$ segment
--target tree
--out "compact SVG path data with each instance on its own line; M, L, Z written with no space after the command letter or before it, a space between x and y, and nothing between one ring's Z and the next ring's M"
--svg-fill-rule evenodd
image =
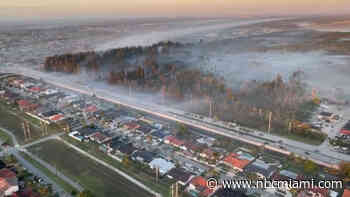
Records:
M183 137L187 136L189 134L187 126L184 124L179 124L178 127L178 134L177 132L178 136Z
M130 167L131 163L131 162L128 156L124 156L122 160L122 164L126 167Z
M339 170L338 172L340 176L346 180L350 180L350 162L341 162L339 165Z
M78 196L79 197L94 197L94 195L90 192L92 191L87 190L83 190L85 191L80 192Z
M318 170L318 166L313 162L310 160L306 160L304 163L304 168L305 172L313 174Z

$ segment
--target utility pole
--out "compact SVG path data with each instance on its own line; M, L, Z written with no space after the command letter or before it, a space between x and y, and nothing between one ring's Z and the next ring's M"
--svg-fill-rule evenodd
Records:
M156 183L158 183L159 177L159 167L156 167Z
M27 141L27 137L26 126L24 122L23 121L22 126L24 134L24 138L26 142Z
M174 184L172 184L171 187L171 197L175 197L174 194Z
M179 189L178 182L176 182L175 196L175 197L179 197Z
M270 135L271 126L272 112L269 112L269 119L268 132Z

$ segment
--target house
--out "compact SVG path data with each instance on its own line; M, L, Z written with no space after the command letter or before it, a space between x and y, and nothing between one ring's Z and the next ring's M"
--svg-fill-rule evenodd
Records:
M18 107L19 105L20 110L25 111L31 111L35 110L38 106L38 104L34 104L27 100L22 99L22 100L17 101Z
M214 193L216 191L213 189L208 188L207 181L206 179L201 176L196 176L198 177L194 177L189 184L189 185L186 189L186 191L190 193L193 196L202 196L207 197Z
M342 197L350 197L350 190L348 189L344 189L344 191Z
M19 190L18 181L18 180L15 173L12 171L6 168L4 168L0 170L0 196L9 196L13 194Z
M164 140L162 139L169 135L167 131L163 130L157 130L153 132L150 134L154 137L159 138L157 139Z
M97 107L95 105L91 105L87 107L84 109L84 112L89 113L93 113L97 111Z
M211 137L202 137L196 140L196 141L201 144L204 144L210 147L214 145L212 144L214 144L216 139Z
M140 127L139 123L138 125L137 122L127 122L129 123L125 123L123 126L123 128L131 131L134 131Z
M243 169L252 161L245 159L241 159L237 153L230 153L230 154L226 156L223 160L223 163L239 171L243 171Z
M215 159L215 155L217 153L214 153L211 149L207 148L203 150L200 154L201 157L209 160L213 160Z
M84 139L84 137L80 135L78 131L75 131L68 134L68 135L74 139L80 141L81 143Z
M101 144L110 140L111 140L112 137L103 133L99 132L94 133L92 136L88 137L93 141L98 142L96 143Z
M157 168L159 169L159 173L162 175L166 174L168 172L172 169L176 167L175 166L173 163L161 158L157 158L153 160L149 163L149 165L151 169L155 169Z
M187 150L187 147L185 146L185 142L176 138L177 137L172 136L168 136L164 139L164 143L177 147L184 150Z
M29 88L29 91L35 93L39 93L43 90L39 87L34 86L34 87Z
M51 116L48 118L50 121L55 122L55 123L65 119L65 116L62 114L56 114L52 116Z
M167 175L168 178L176 180L178 183L184 186L188 184L194 176L189 172L182 168L174 168L170 170Z
M138 122L140 126L136 129L138 132L145 134L147 134L151 132L153 128L150 126L146 124L139 121L140 122Z
M340 134L342 135L346 135L344 136L350 135L350 122L349 120L341 130Z
M138 161L142 163L147 163L147 164L151 162L154 158L156 155L155 153L148 151L144 150L141 150L134 152L131 158L134 160Z
M276 172L272 177L273 180L281 180L286 181L293 180L297 180L301 177L296 173L288 170L281 170L280 172Z
M263 179L267 179L271 177L272 175L276 173L277 169L277 167L269 164L261 160L258 159L256 160L248 165L248 166L244 168L244 171L247 172L255 173L257 174L259 178Z
M315 188L311 188L305 189L303 190L298 193L297 197L308 197L312 196L323 197L328 197L329 195L329 190L324 188L314 187Z
M86 126L88 127L84 127L77 130L78 133L85 138L89 138L99 131L99 129L97 127L93 126Z
M126 155L130 155L138 149L136 148L130 143L122 143L116 151L122 154Z
M245 193L244 191L238 190L228 189L220 188L210 197L248 197Z

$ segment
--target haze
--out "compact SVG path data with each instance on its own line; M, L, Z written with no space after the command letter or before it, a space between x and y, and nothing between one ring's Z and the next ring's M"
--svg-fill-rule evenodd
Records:
M3 19L23 19L23 17L45 19L55 17L65 17L104 16L127 17L141 17L148 16L152 17L163 16L174 17L179 16L212 17L243 16L272 15L289 15L322 14L345 14L350 12L350 1L346 0L218 0L214 1L210 0L135 0L131 1L117 0L2 0L0 3L0 17Z

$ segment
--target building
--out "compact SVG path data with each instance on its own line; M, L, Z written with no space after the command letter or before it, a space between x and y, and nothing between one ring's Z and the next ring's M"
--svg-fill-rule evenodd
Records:
M148 164L149 163L153 160L156 155L155 153L148 151L143 150L139 150L139 151L134 152L131 158L136 161L140 161L139 162Z
M101 144L108 141L112 139L112 137L101 132L97 132L95 133L91 136L90 137L91 140L98 143L99 144Z
M321 197L328 197L329 195L329 191L328 189L315 187L315 188L306 189L299 192L297 196L298 197L311 197L309 196L314 197L312 196Z
M86 126L88 127L84 127L77 130L77 131L79 134L79 135L84 137L85 138L89 138L95 134L95 133L99 132L99 129L97 127L93 126Z
M349 136L350 136L350 121L348 121L341 130L340 134L342 135Z
M178 183L184 186L188 184L194 176L189 172L182 168L174 168L170 170L167 175L168 178L176 180Z
M168 136L164 139L164 143L171 145L184 150L187 150L187 147L185 146L185 142L176 138L177 137L172 136Z
M275 174L278 168L275 166L269 164L261 160L258 159L256 160L248 165L248 166L244 168L244 171L247 172L253 173L257 174L258 177L262 179L267 179L271 177L272 177L273 174Z
M196 176L198 177L194 177L189 184L189 186L185 190L193 196L200 196L207 197L214 193L216 191L213 189L209 189L207 184L207 180L201 176Z
M0 170L0 196L10 196L19 190L18 181L18 180L15 173L12 171L6 168L4 168Z
M243 169L252 161L246 160L248 159L243 159L239 157L240 155L236 153L230 153L230 154L226 156L223 160L223 163L239 171L243 171Z
M344 189L344 191L342 197L350 197L350 190L348 189Z
M248 197L245 193L245 192L240 190L226 189L221 188L217 190L211 197Z
M80 141L81 143L84 139L84 137L80 135L78 131L75 131L68 134L68 135L74 139Z
M38 106L38 104L34 104L27 100L22 99L22 100L17 101L18 107L21 109L19 110L26 111L31 111L35 110Z
M157 168L159 169L159 173L162 175L163 175L167 173L172 169L176 167L175 166L173 163L161 158L157 158L153 160L149 163L149 165L151 169L155 169Z

